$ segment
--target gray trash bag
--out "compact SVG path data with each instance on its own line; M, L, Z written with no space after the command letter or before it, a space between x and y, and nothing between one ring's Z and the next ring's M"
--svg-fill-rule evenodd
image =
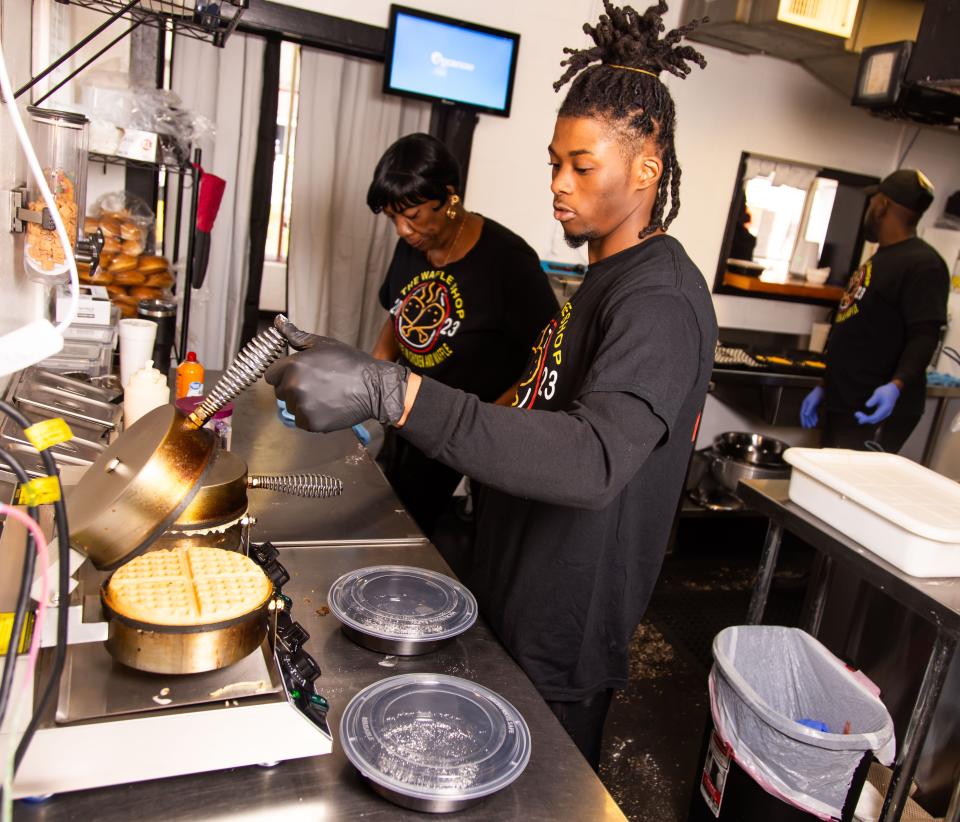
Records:
M713 642L714 665L709 678L711 709L717 731L731 747L736 762L765 790L791 804L822 819L839 818L857 766L865 751L871 751L880 762L890 766L896 753L893 722L871 682L864 675L852 671L814 638L798 628L759 626L733 626L718 633ZM822 732L797 723L801 718L825 722L831 732ZM842 733L849 722L849 733Z

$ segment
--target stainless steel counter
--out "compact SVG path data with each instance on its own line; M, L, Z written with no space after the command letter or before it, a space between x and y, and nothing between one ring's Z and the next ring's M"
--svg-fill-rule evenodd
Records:
M60 795L39 804L16 803L17 820L154 820L338 820L360 818L368 820L426 819L430 817L400 808L379 797L366 785L346 759L338 742L339 719L346 704L357 691L380 678L413 671L437 672L467 678L491 688L515 705L528 723L532 737L532 755L528 767L513 785L450 818L461 820L516 820L522 822L568 820L617 821L625 818L524 674L505 652L482 621L461 637L432 654L407 658L386 657L356 645L341 632L333 615L320 616L329 584L343 572L368 565L389 563L406 564L451 573L433 546L423 542L414 544L293 547L282 549L280 559L292 575L284 590L294 599L293 614L312 636L305 647L318 660L323 672L316 686L330 702L335 751L328 755L284 762L271 768L253 767L227 770ZM203 740L184 740L184 744L204 744Z
M287 761L268 768L253 766L57 795L39 804L15 803L16 820L59 820L96 819L105 822L199 820L411 820L432 818L394 805L372 792L345 758L338 741L340 716L352 696L365 686L384 677L413 671L434 672L467 678L491 688L513 704L529 723L533 752L526 770L514 784L449 818L460 820L511 820L533 822L625 820L622 813L531 684L481 620L466 633L432 654L406 658L386 657L356 645L343 634L334 616L323 613L330 582L349 570L374 564L401 563L451 573L435 548L422 537L397 502L381 473L350 432L323 436L286 428L277 419L269 387L259 386L240 397L235 413L234 447L257 473L303 470L335 472L345 481L344 496L337 500L307 500L275 494L266 506L251 491L251 509L258 517L258 536L298 544L282 547L280 559L292 576L283 589L293 600L293 616L311 634L305 648L323 668L315 687L330 701L334 748L332 754ZM205 739L184 739L184 745L204 745ZM398 534L411 532L413 538L402 542Z
M352 431L316 434L285 426L280 420L273 390L262 380L244 392L234 405L232 450L245 459L251 474L271 474L309 472L332 474L344 482L343 495L332 499L305 499L262 489L250 489L248 510L258 519L252 530L253 541L271 540L274 544L368 542L372 540L408 542L424 539L416 524L399 503L378 467Z

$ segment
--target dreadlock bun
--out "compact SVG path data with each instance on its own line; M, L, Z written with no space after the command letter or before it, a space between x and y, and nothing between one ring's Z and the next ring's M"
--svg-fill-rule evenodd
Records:
M681 172L674 149L675 107L669 91L659 78L661 72L666 71L682 79L692 72L691 62L703 68L707 65L704 56L690 45L680 45L680 41L704 20L695 20L660 37L666 29L661 16L669 9L665 0L651 6L641 15L630 6L617 7L609 0L603 0L605 12L594 27L586 23L582 29L594 41L594 46L586 49L564 48L563 52L569 56L560 63L568 68L554 85L555 92L569 81L574 80L559 112L559 117L589 117L607 121L616 126L618 133L635 145L652 138L660 149L663 169L649 224L640 234L641 239L659 229L666 230L679 211L679 188ZM665 218L663 213L669 197L670 208Z
M601 14L597 26L584 25L583 30L596 44L590 49L563 48L563 53L572 55L560 63L569 67L554 85L555 92L574 76L593 62L642 70L657 74L665 70L683 79L693 70L686 62L691 61L704 68L707 62L702 54L690 46L677 46L680 40L708 19L696 20L671 31L661 39L659 35L666 29L661 17L669 8L664 0L648 8L641 16L630 6L618 8L609 0L604 0L605 14Z

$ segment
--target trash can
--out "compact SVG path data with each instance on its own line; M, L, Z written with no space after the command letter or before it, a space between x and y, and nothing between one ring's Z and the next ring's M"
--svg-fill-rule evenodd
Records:
M700 802L691 805L691 819L714 819L759 822L819 819L850 819L872 757L889 766L893 762L895 750L894 725L874 686L865 676L849 668L803 630L776 626L734 626L718 633L713 642L714 665L708 678L713 726L705 742L704 767L698 775Z

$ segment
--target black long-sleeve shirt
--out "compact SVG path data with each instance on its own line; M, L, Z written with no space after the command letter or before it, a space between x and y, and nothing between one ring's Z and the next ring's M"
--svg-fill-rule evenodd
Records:
M838 308L828 341L825 406L838 412L859 410L877 387L897 378L903 382L904 389L897 405L897 413L922 414L925 391L925 370L937 345L941 327L946 321L946 309L950 275L945 263L936 251L923 240L913 237L898 243L883 247L852 276Z
M488 485L480 500L473 557L465 579L495 631L547 700L578 700L602 688L626 685L629 640L645 609L657 577L676 508L710 374L717 329L711 299L703 278L675 239L660 235L591 266L581 287L540 335L513 409L484 404L474 397L425 378L401 435L427 453Z

